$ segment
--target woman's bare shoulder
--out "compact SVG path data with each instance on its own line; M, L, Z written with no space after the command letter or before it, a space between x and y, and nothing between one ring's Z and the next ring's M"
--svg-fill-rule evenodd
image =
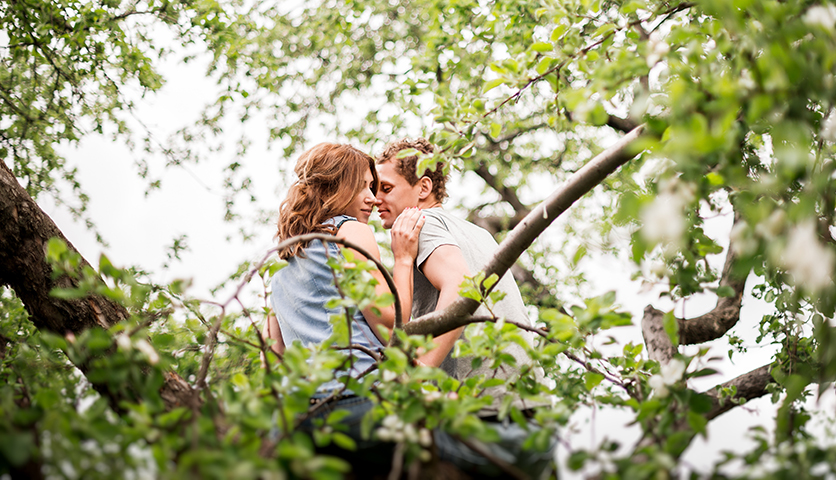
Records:
M365 249L371 253L379 255L379 250L372 230L370 226L364 223L357 221L346 221L340 227L337 233L337 237L342 238L356 244L360 247Z

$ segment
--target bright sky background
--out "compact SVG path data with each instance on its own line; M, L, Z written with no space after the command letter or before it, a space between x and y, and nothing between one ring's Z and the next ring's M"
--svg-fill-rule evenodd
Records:
M179 278L191 278L195 282L191 294L207 299L209 290L223 280L244 260L260 258L273 244L274 222L248 225L258 233L253 241L244 244L236 232L237 226L223 222L222 168L234 158L235 125L224 134L229 138L230 147L205 163L162 171L163 159L150 160L153 178L162 177L162 188L145 195L148 182L138 177L134 161L140 154L131 152L124 143L115 143L104 137L86 137L77 148L64 150L69 163L79 168L79 180L91 197L89 213L111 246L103 248L86 228L45 196L39 203L79 251L95 266L102 251L118 266L137 265L154 273L154 281L164 282ZM196 120L202 107L212 99L213 83L204 76L204 66L196 62L185 65L170 61L163 67L168 83L159 93L136 99L139 117L163 139L176 130ZM750 448L753 444L745 439L747 429L756 423L773 424L774 408L768 399L760 399L734 411L709 424L709 441L696 440L685 456L685 461L699 471L717 460L720 450ZM638 324L644 307L650 303L661 309L669 309L672 305L658 301L658 291L644 291L639 283L630 280L630 269L613 258L592 254L584 261L595 295L616 289L618 302L633 313L636 326L621 329L617 334L620 342L642 343ZM255 131L251 133L256 139L243 163L252 176L260 202L251 208L277 209L290 176L280 170L289 171L295 159L284 159L280 148L268 150ZM576 448L591 448L606 437L618 439L630 446L639 433L638 428L626 426L628 418L605 410L579 415L574 428L563 432L563 436ZM773 353L772 348L755 348L729 362L725 343L720 342L711 352L722 360L710 366L721 371L722 378L706 377L692 385L701 390L767 363ZM767 310L763 304L747 296L744 305L744 318L734 331L749 344L754 344L757 322ZM167 260L167 248L179 235L187 235L189 250L167 270L160 268ZM452 192L446 208L451 208L479 183L466 176ZM687 316L695 316L711 309L715 300L708 297L687 302L685 308ZM710 223L707 233L714 238L724 237L732 221L727 215ZM322 141L335 141L324 132ZM567 472L562 478L577 478ZM226 300L223 293L214 300ZM238 210L250 208L245 202ZM827 405L835 403L830 395ZM715 258L716 266L724 259Z

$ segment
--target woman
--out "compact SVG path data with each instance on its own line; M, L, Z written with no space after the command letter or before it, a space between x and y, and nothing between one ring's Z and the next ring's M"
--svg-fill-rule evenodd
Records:
M281 205L278 226L278 238L280 242L296 236L311 233L331 234L352 242L379 260L380 253L371 229L367 224L374 205L379 182L373 159L368 155L348 145L321 143L301 154L294 170L299 180L291 187L285 200ZM339 296L331 268L326 264L328 257L341 257L338 245L315 240L307 243L297 243L282 249L277 254L289 264L275 274L271 282L272 289L271 300L276 318L270 317L266 328L268 337L276 340L275 350L282 354L285 344L298 340L304 345L320 343L329 337L332 329L328 318L334 314L341 314L341 308L327 309L325 303ZM402 312L408 316L412 301L412 266L417 253L417 242L424 220L418 208L402 213L391 230L392 248L395 258L393 278L400 297ZM351 343L375 350L381 349L386 341L380 327L384 327L390 335L394 325L394 306L374 310L370 307L360 312L354 311L351 329ZM358 375L369 369L374 363L373 357L356 348L350 374ZM388 293L389 289L381 273L374 269L377 295ZM340 382L334 381L320 387L320 393L341 387Z

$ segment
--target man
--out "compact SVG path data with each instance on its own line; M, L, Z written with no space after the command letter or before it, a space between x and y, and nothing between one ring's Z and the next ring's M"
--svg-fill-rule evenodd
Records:
M470 276L482 270L486 262L492 257L498 246L490 233L471 223L449 214L441 207L446 195L446 178L439 164L435 170L427 170L420 179L416 174L417 156L398 158L398 153L409 148L425 154L433 153L433 146L425 139L401 140L388 145L376 160L380 184L376 197L376 203L384 228L391 228L399 214L408 208L421 208L426 220L419 237L418 253L414 267L412 317L416 318L433 311L444 309L459 296L459 288L465 276ZM488 362L473 370L470 358L451 358L449 354L462 333L463 327L433 338L437 347L421 356L419 362L439 367L459 381L474 375L517 380L521 367L532 364L520 345L513 344L504 351L516 358L516 366L504 365L494 371ZM491 446L491 454L524 469L528 474L538 476L548 467L554 449L542 454L521 451L520 446L528 433L507 421L495 424L503 440ZM530 322L518 288L511 274L506 274L495 287L493 291L502 291L506 297L490 308L495 315L526 325ZM487 421L498 422L497 416L502 399L507 393L504 386L490 388L486 393L492 396L493 404L478 414ZM458 449L451 461L464 468L473 467L455 461L465 456L473 457L472 452L461 444L439 445L441 451L451 448ZM544 403L531 403L517 397L512 404L524 411ZM531 369L534 373L524 380L541 380L540 369ZM491 315L483 305L474 314L480 316ZM528 331L522 334L531 344L532 338ZM476 463L487 462L483 457L475 456ZM447 442L448 438L439 439L438 434L435 439Z

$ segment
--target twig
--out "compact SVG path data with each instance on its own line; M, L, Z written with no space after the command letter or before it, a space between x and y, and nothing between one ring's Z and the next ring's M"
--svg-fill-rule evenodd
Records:
M398 480L402 472L405 449L405 442L398 442L394 450L392 461L392 468L386 480Z
M205 379L208 373L209 365L211 362L217 342L217 333L225 316L225 312L223 309L218 318L211 328L206 343L206 352L205 352L201 362L201 366L197 376L196 388L204 390L206 386Z

